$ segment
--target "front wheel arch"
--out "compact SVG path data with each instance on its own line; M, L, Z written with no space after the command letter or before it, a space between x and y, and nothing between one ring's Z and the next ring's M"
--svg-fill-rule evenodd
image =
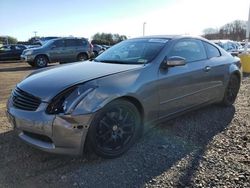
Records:
M130 102L135 105L135 106L139 112L141 116L142 123L143 125L144 119L144 109L140 101L137 99L133 97L129 96L125 96L121 97L114 100L120 99L126 100L129 102Z

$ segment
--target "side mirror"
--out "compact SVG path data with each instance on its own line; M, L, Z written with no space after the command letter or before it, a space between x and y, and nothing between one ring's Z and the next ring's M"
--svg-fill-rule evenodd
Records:
M178 56L174 56L167 58L167 57L165 58L162 64L162 67L165 68L177 66L181 66L186 65L185 58Z

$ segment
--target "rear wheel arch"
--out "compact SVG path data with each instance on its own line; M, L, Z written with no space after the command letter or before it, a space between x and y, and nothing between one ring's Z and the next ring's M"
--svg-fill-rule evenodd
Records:
M237 77L241 83L241 75L239 71L235 71L230 74L233 75L237 76Z
M241 81L241 76L239 72L238 74L236 70L235 72L231 73L229 77L229 79L227 85L225 89L224 96L221 102L222 105L225 106L232 106L235 101L237 97L238 92L239 92Z

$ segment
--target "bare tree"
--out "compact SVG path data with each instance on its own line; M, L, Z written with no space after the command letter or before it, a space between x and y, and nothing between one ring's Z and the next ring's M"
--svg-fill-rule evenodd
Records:
M218 30L211 28L204 29L203 34L204 32L204 37L211 40L212 39L228 39L238 41L245 39L246 31L246 21L236 20L234 22L228 23L223 26Z

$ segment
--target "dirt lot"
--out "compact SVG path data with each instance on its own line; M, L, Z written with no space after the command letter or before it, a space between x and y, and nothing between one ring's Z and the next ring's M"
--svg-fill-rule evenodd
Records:
M0 187L233 187L250 187L250 76L246 74L243 80L241 90L235 106L224 108L217 105L211 105L205 108L192 112L173 120L158 126L151 130L131 149L124 155L119 158L110 160L106 160L98 158L74 157L63 156L48 154L32 148L21 142L15 135L5 116L5 104L11 90L16 84L33 70L27 64L20 62L16 63L10 62L0 62Z

